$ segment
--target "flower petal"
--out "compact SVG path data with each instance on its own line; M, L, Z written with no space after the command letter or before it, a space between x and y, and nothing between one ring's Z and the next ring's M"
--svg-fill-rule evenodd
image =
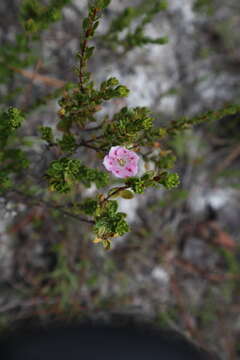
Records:
M139 156L135 153L132 151L127 155L130 162L131 161L138 161L139 160Z
M138 172L138 167L137 166L133 168L132 169L132 175L130 176L135 176Z
M111 171L113 164L113 163L109 155L107 155L104 157L103 164L107 170Z
M112 146L109 152L109 156L114 158L115 156L116 158L119 148L121 148L121 146Z
M116 151L117 152L117 156L121 158L127 157L129 150L123 147L119 147Z
M111 170L113 171L112 172L116 177L120 178L124 178L125 177L125 173L124 175L123 170L115 168Z

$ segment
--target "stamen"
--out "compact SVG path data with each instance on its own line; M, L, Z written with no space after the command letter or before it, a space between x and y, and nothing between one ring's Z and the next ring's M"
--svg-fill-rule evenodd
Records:
M126 162L124 159L118 159L118 162L120 166L125 166Z

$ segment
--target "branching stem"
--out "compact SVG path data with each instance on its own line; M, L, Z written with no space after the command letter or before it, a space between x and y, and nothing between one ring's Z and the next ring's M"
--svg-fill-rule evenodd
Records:
M84 79L83 81L84 73L84 69L86 65L85 54L88 44L89 37L90 37L93 31L93 26L98 10L97 8L94 8L92 13L93 14L89 15L89 25L85 32L83 41L80 52L80 57L79 74L79 78L80 88L83 93L84 91Z
M13 192L21 196L24 200L25 201L32 204L33 205L39 204L39 203L49 208L54 209L59 211L64 215L71 217L79 221L91 224L95 224L96 223L92 220L87 219L78 215L77 215L65 210L63 205L59 205L55 204L52 203L36 197L31 199L23 192L19 190L11 190L11 192Z

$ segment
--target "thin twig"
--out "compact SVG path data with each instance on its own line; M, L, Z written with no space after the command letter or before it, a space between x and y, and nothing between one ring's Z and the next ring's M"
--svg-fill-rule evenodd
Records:
M28 70L20 69L19 69L15 67L9 66L9 70L10 69L21 74L23 76L31 80L32 81L38 81L45 84L45 85L60 88L64 86L65 86L66 82L52 77L41 75L36 72Z
M215 273L211 273L207 270L198 267L198 266L187 261L186 260L175 257L173 261L177 265L183 268L187 273L196 274L204 278L209 281L216 283L220 283L223 281L234 280L238 280L240 279L240 275L238 274L234 274L226 273L228 274Z
M35 66L34 70L30 79L31 80L26 89L25 94L24 105L22 106L23 110L27 108L28 106L30 95L32 91L33 85L38 71L41 65L41 61L39 60L38 60Z
M101 123L100 125L99 125L95 127L82 129L82 131L87 132L93 131L97 131L97 130L101 129L102 125Z
M124 185L126 186L123 186L117 189L112 193L108 195L108 196L103 199L102 204L104 203L110 198L114 195L115 195L119 192L121 192L121 191L126 189L130 187L128 185Z
M80 55L79 75L79 80L81 91L84 92L83 79L83 73L84 65L85 59L84 61L85 53L87 48L88 42L88 38L93 30L93 23L95 19L97 13L97 9L96 7L93 11L93 13L90 19L91 21L91 22L88 28L85 33L85 38L82 45Z
M223 159L214 171L214 174L217 174L221 172L226 168L230 166L232 162L240 156L240 145L238 144L237 146L233 147L233 148L225 159Z
M24 193L18 190L12 190L12 192L14 192L23 197L25 201L33 203L35 202L36 204L38 203L42 204L47 207L53 209L58 210L63 214L70 217L75 219L79 221L85 222L90 224L94 224L96 223L92 220L87 219L80 216L72 213L68 211L64 210L64 206L51 203L39 198L35 198L31 199L27 197Z
M91 145L86 141L82 140L78 145L77 143L77 147L79 147L83 146L94 150L97 152L101 151L101 149L92 145Z

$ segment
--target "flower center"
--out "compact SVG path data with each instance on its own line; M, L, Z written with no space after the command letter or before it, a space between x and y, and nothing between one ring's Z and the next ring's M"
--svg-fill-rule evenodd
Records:
M126 162L127 161L123 159L119 159L117 160L120 166L125 166Z

